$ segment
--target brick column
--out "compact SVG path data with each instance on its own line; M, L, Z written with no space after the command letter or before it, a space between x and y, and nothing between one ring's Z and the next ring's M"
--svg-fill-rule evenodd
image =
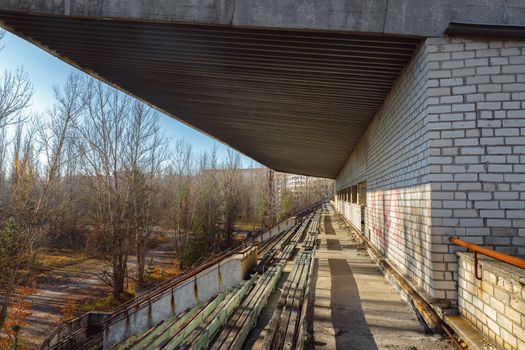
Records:
M435 297L456 300L457 267L454 247L448 245L449 236L457 235L474 243L487 245L495 249L514 254L525 255L525 41L487 40L472 38L441 38L427 40L428 80L428 158L432 205L432 225L433 288Z

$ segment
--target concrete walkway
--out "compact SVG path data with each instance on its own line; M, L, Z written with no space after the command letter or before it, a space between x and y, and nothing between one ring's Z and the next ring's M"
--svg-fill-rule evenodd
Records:
M320 246L317 252L310 293L309 308L307 317L308 325L308 332L312 335L306 345L306 349L361 349L365 350L384 349L429 349L436 350L453 348L447 341L438 336L426 335L413 310L406 304L386 281L364 250L359 250L357 242L351 238L348 230L342 228L341 224L337 220L335 214L330 207L330 214L323 214L320 238Z

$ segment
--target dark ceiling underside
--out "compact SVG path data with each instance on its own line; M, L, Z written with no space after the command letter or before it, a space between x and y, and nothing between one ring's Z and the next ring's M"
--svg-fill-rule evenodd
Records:
M88 72L94 72L100 77L178 119L226 143L261 163L279 171L334 178L364 131L402 69L410 58L418 44L419 39L387 36L371 36L334 33L301 32L211 27L156 23L35 16L0 12L0 19L8 29L35 42Z

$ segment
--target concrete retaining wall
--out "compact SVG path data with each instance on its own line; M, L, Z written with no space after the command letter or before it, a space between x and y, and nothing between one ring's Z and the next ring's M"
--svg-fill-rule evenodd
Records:
M129 311L125 317L118 317L107 326L104 331L104 349L157 324L198 304L205 302L215 295L240 283L253 268L257 261L256 248L252 247L242 254L236 254L229 257L175 286L150 302L144 303Z
M291 217L286 220L273 227L254 238L254 241L256 241L260 243L264 242L290 229L296 224L297 218L295 217Z
M54 346L58 350L75 348L84 342L88 337L88 333L102 327L103 321L109 317L112 313L104 312L92 311L82 315L59 326L54 331L46 340L42 345L43 350Z
M478 262L479 270L477 274L481 274L481 280L476 279L474 273L474 261L472 253L458 253L459 258L458 273L458 301L461 314L468 321L497 347L503 349L525 349L525 271L502 262L481 256Z

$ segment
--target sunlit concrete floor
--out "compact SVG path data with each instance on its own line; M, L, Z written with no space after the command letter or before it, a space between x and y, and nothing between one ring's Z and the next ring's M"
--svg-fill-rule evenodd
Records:
M309 305L307 319L307 328L309 335L305 349L361 349L365 350L384 349L430 349L437 350L454 348L449 342L438 335L427 335L411 307L404 302L393 288L386 281L364 249L360 249L358 244L338 220L331 207L330 212L323 215L319 238L320 244L317 251L309 298Z

